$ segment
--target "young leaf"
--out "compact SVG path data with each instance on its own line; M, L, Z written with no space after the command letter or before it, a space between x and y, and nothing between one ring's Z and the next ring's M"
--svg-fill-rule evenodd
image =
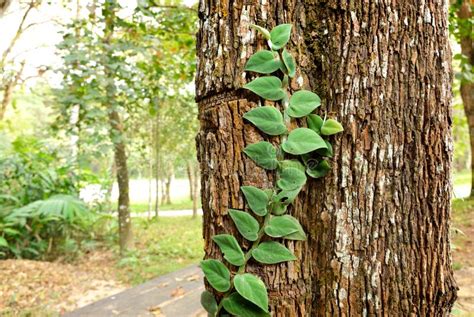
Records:
M218 306L218 305L215 298L214 297L210 292L206 290L201 295L201 304L206 311L208 312L209 316L215 316L217 312Z
M280 135L286 132L287 130L283 120L283 117L280 111L274 107L270 106L261 106L253 109L244 114L243 117L252 123L258 128L265 133L269 135Z
M273 101L277 101L282 99L286 96L286 92L282 88L282 84L281 80L277 77L273 76L264 76L255 79L242 87L245 88L253 92L259 96L265 99Z
M282 145L282 149L287 153L295 155L299 155L308 153L321 148L327 148L327 146L323 139L314 131L310 129L306 128L298 128L291 131L289 135L287 140Z
M275 147L271 143L264 141L260 141L262 142L254 143L249 145L244 149L244 153L250 157L257 165L268 170L272 170L276 169L278 165L277 154Z
M270 37L272 45L272 50L278 50L282 48L286 45L290 38L292 26L291 24L282 24L273 28L271 32L270 33Z
M283 245L277 242L270 241L268 242L264 242L260 244L257 248L252 251L252 255L254 259L261 263L266 264L275 264L287 261L292 261L297 259L292 252Z
M287 238L288 236L293 237L292 240L305 240L306 236L304 231L297 219L289 215L282 215L284 216L279 216L271 218L271 219L265 227L264 231L268 236L276 238L280 238L282 237ZM291 236L289 235L294 234Z
M330 165L329 164L326 160L323 160L319 162L319 163L316 167L312 168L308 167L306 171L306 172L310 177L315 178L319 178L324 176L328 173L330 169Z
M226 266L221 262L217 260L211 259L201 261L201 267L207 280L213 288L220 292L225 292L229 290L230 286L230 272Z
M257 220L252 216L249 213L237 210L229 209L229 213L235 224L238 230L244 238L250 241L254 241L258 239L259 224Z
M236 239L232 235L226 234L221 234L219 235L215 235L212 239L220 248L223 254L225 259L231 264L236 266L240 266L245 263L244 254L241 249Z
M307 124L310 129L318 133L319 134L322 132L320 131L324 121L323 120L320 116L313 114L309 114L307 117Z
M288 76L293 78L295 76L296 70L296 65L294 57L285 49L284 49L282 54L284 65L285 63L286 68L288 71Z
M250 27L256 30L261 33L264 37L265 39L269 40L271 37L270 32L266 29L264 28L254 24L250 24Z
M266 192L260 189L253 186L242 186L241 189L250 208L254 213L260 216L265 216L267 213L267 207L269 198Z
M245 71L251 71L264 74L269 74L274 72L280 68L281 62L278 53L267 50L261 50L251 56L247 63L245 67Z
M277 185L280 189L284 190L289 191L297 189L301 187L305 184L306 180L306 176L305 173L298 169L294 168L287 168L282 171L280 175L280 179L277 181Z
M279 201L272 203L271 212L274 215L280 215L284 214L287 210L287 205Z
M270 315L269 313L265 312L260 308L251 302L250 302L237 293L233 293L228 297L223 299L223 306L227 312L235 316L244 317L269 317Z
M268 299L267 290L265 285L262 280L258 277L249 273L245 273L243 274L237 274L234 278L234 284L235 288L239 294L247 300L251 302L259 307L266 312L268 312Z
M294 118L300 118L305 116L309 114L313 111L320 106L321 102L319 96L314 93L310 91L305 90L301 90L294 93L291 97L289 102L288 115Z
M326 140L324 140L327 146L327 148L325 149L320 149L316 150L316 154L317 153L322 156L327 157L332 157L333 155L333 149L331 143Z
M299 193L301 189L301 187L298 187L298 188L291 190L283 190L275 196L275 199L279 202L280 202L286 205L293 203Z
M344 130L341 124L337 121L333 119L327 119L323 124L321 130L321 134L326 135L331 135L336 134L343 131Z
M304 172L305 170L305 168L301 162L297 160L284 160L279 162L281 170L283 170L287 168L295 168L300 170Z

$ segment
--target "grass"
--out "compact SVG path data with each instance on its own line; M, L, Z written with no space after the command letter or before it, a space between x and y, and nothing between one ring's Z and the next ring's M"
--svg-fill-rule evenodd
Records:
M187 210L192 209L192 200L188 198L182 198L180 199L172 200L172 204L168 204L160 205L159 208L164 211L167 210ZM132 202L130 206L131 207L131 211L137 213L147 212L149 208L148 202ZM199 200L198 202L198 206L202 205L201 204Z
M453 177L454 186L458 186L469 185L471 184L471 173L469 170L465 170L463 171L455 171Z
M131 251L124 257L117 262L118 276L120 280L132 285L136 285L144 282L154 277L178 270L187 266L198 263L203 257L202 218L198 217L194 219L190 217L175 217L171 218L160 218L156 220L147 221L146 219L133 219L133 227L135 234L135 250Z

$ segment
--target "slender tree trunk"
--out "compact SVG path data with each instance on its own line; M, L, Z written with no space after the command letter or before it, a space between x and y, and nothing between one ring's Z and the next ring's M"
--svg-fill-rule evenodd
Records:
M159 196L160 188L159 184L160 180L160 171L161 167L160 156L159 132L160 126L160 120L159 111L156 116L156 121L154 134L155 136L155 160L156 164L155 183L156 186L155 191L155 215L156 219L158 219L159 213Z
M26 62L22 62L20 68L17 72L14 77L10 79L4 84L2 88L3 92L3 95L0 106L0 122L4 119L8 106L11 104L13 97L14 90L18 84L21 78L24 69L25 63Z
M189 196L191 201L193 201L194 194L194 190L193 185L194 184L193 177L193 170L192 163L189 161L187 161L186 164L186 169L188 178L189 186Z
M470 197L474 199L474 83L465 80L461 80L460 91L467 120L470 135L471 157L471 190ZM460 41L461 47L461 53L466 56L470 65L474 65L474 43L472 33L472 23L465 23L472 18L472 5L470 0L463 0L458 12L458 17L462 23L460 23L459 31L461 35Z
M428 0L420 3L367 0L363 2L309 0L241 1L200 0L200 29L198 35L199 58L196 87L201 127L197 139L200 164L206 257L221 257L220 251L210 238L217 233L237 232L227 214L228 208L245 209L244 201L239 189L243 184L270 188L274 176L258 167L241 152L245 146L263 138L252 125L244 123L241 115L258 104L258 97L240 89L253 75L242 76L244 64L250 55L266 43L248 27L251 22L268 28L287 21L295 26L289 46L302 70L291 84L292 89L308 88L316 90L323 100L319 113L335 117L344 124L345 132L334 140L335 155L331 162L332 170L324 179L310 182L290 212L300 220L311 238L305 243L284 242L299 257L298 261L271 266L250 265L249 270L261 276L269 288L270 306L274 316L447 316L456 298L456 288L451 267L449 231L451 184L449 180L452 146L450 131L451 117L451 83L450 52L447 30L447 9L444 1ZM267 138L274 143L278 138Z
M166 204L171 205L171 196L170 192L171 184L173 176L173 173L169 173L165 181L166 193Z
M129 179L127 163L126 149L124 141L124 129L118 112L114 103L116 102L116 90L112 80L109 80L107 86L105 87L107 99L107 104L104 105L108 108L111 139L114 147L114 156L119 194L118 203L119 242L120 250L121 254L128 249L133 248L133 237L129 206L130 205L129 196ZM115 10L113 1L105 3L105 9L106 19L104 33L104 43L106 47L110 47L112 37L114 30ZM110 68L108 59L113 55L110 50L104 58L104 71L106 77L112 78L114 71Z

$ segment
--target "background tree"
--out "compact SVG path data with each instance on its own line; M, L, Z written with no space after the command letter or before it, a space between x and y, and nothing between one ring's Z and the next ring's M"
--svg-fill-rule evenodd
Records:
M447 34L447 13L439 1L427 1L421 4L393 3L389 6L380 3L326 2L309 1L275 1L266 3L237 1L200 1L200 29L198 36L197 96L201 126L198 138L198 154L202 174L205 250L208 257L217 258L220 252L210 238L216 234L235 230L226 212L228 208L244 209L244 201L239 189L243 184L267 188L274 176L259 168L242 153L244 146L262 139L258 131L242 121L242 115L261 101L239 89L251 78L241 75L245 61L264 43L249 27L250 22L268 28L286 22L296 25L289 47L304 69L291 84L294 89L304 87L313 88L323 99L322 109L343 123L346 132L335 140L331 171L323 180L310 182L290 213L302 222L310 237L306 244L287 244L301 260L292 264L281 264L258 270L269 290L274 316L377 315L447 315L456 299L456 288L451 267L449 237L451 147L450 126L451 81L450 52Z

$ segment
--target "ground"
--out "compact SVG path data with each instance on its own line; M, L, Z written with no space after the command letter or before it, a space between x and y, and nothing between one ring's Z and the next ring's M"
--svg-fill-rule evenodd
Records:
M148 222L143 219L134 219L134 226L136 237L136 250L128 253L126 257L120 259L116 249L105 245L99 245L93 251L83 254L70 264L63 261L47 262L20 260L12 260L0 261L1 282L0 287L0 316L56 316L65 311L70 311L121 291L157 276L186 267L199 261L203 255L203 246L201 229L202 221L201 217L194 219L187 217L177 217L173 218L162 218L157 221Z

